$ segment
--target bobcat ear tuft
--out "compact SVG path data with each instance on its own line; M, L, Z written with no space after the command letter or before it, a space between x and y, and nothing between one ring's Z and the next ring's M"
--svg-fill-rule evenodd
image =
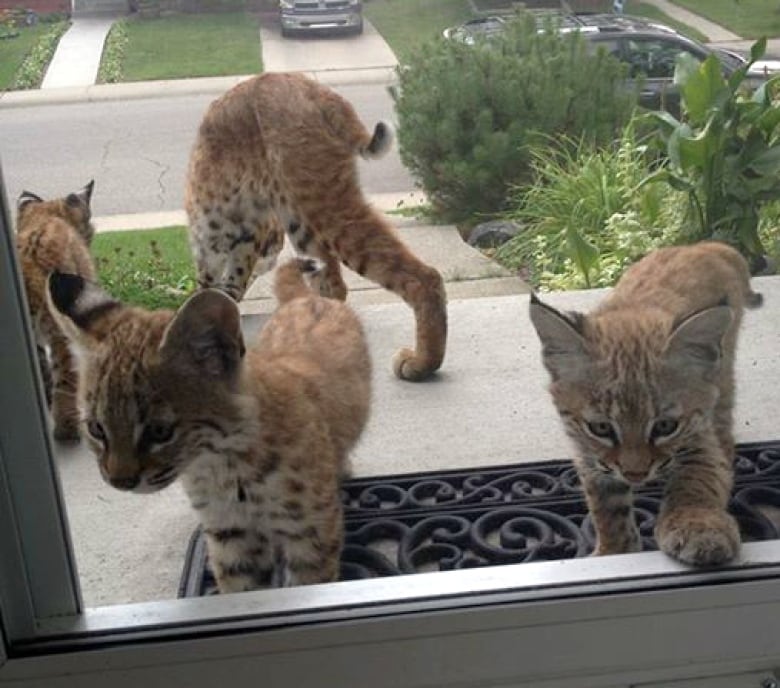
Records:
M719 370L722 354L722 341L734 318L733 310L727 305L718 305L695 313L685 318L675 326L667 342L666 355L667 362L683 371L698 371L706 376Z
M77 275L55 271L49 275L47 287L47 299L50 311L68 337L75 341L87 339L100 340L109 329L96 326L106 313L122 306L119 302L97 285Z
M205 289L191 296L179 310L165 332L160 347L162 357L171 365L183 365L197 370L211 377L230 377L236 373L245 350L240 323L240 315L236 304L227 294L215 289Z
M582 332L583 315L574 312L570 317L545 304L532 293L529 308L530 317L542 344L543 361L553 380L565 379L570 380L579 377L590 359Z
M41 197L31 192L24 190L20 195L17 200L17 211L21 211L24 207L31 203L39 203L44 201Z

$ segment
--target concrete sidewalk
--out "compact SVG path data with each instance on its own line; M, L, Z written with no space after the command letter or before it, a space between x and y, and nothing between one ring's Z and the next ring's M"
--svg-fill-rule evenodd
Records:
M87 86L95 83L106 37L112 25L120 15L108 16L83 17L73 19L72 25L61 38L41 86L44 90L71 87Z

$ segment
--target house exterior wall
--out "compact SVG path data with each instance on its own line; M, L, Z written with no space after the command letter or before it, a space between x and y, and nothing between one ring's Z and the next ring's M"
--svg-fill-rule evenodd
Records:
M17 9L22 8L33 11L39 14L60 13L71 14L71 0L0 0L0 10Z

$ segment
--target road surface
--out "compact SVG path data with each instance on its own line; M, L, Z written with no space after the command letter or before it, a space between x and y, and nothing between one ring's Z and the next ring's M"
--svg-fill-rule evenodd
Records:
M104 215L180 210L183 206L183 189L188 156L198 124L208 104L219 95L173 95L136 100L55 104L0 109L0 157L8 198L12 207L22 190L28 190L45 197L54 197L79 188L92 178L96 183L93 199L93 214ZM396 147L380 161L358 162L364 190L368 193L403 193L413 188L413 181L401 163ZM369 129L379 119L395 121L392 101L383 84L347 84L335 89L352 102Z

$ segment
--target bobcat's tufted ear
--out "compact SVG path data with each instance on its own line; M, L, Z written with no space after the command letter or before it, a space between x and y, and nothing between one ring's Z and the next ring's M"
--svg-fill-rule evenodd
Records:
M238 308L234 301L224 293L215 289L204 289L191 296L179 310L165 331L159 348L163 362L176 367L185 366L213 377L232 376L238 369L240 361L245 352Z
M666 348L665 357L668 364L682 371L698 371L706 377L716 372L720 368L722 341L733 320L733 310L727 305L719 305L695 313L687 317L676 325L669 337Z
M530 317L542 344L543 362L554 382L561 379L568 380L579 378L584 367L590 360L578 322L542 302L532 293L530 303Z
M17 200L17 211L21 211L24 207L31 203L39 203L45 201L41 197L31 192L24 190L20 195Z
M66 198L66 202L68 205L76 207L81 205L89 209L90 207L91 198L94 186L94 180L90 180L82 189L77 192L68 194Z
M71 341L87 348L103 339L110 328L110 323L106 321L106 316L113 313L123 305L96 284L85 280L77 275L54 271L48 277L47 300L50 311L60 327Z

